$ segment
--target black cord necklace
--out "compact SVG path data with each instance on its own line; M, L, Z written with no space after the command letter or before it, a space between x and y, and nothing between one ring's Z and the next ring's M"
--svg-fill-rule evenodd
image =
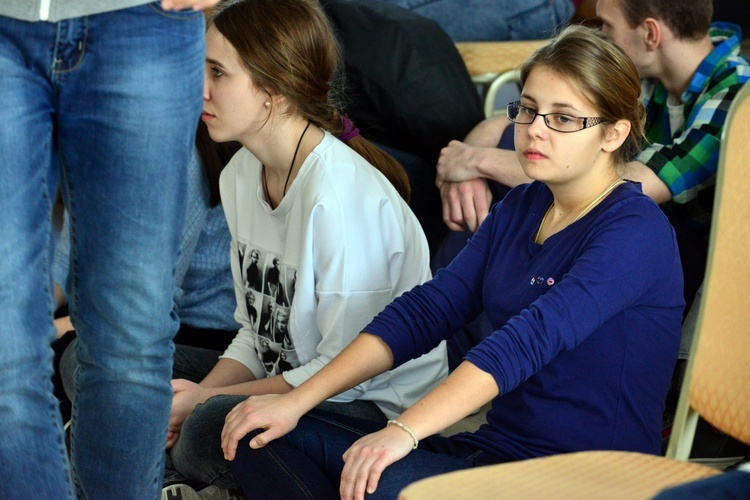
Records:
M283 190L282 194L282 198L285 196L290 178L294 163L296 159L302 140L306 133L309 127L311 122L308 120L307 124L300 137L296 146L294 154L290 165L288 171ZM267 186L267 182L265 169L265 165L262 165L262 174L263 188L267 199L273 210L277 207L273 205L273 203Z

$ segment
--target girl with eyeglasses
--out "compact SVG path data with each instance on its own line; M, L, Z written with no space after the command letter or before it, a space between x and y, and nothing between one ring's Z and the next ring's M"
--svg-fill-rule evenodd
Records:
M636 152L642 139L643 115L638 74L628 56L594 29L570 26L522 65L522 98L508 107L508 117L515 122L515 148L524 173L535 181L512 190L493 210L458 257L430 281L401 296L376 317L350 345L317 374L286 395L249 399L229 413L222 434L222 446L237 479L249 497L298 496L305 489L315 498L394 498L404 486L423 477L478 466L580 450L609 449L659 454L664 403L678 349L683 304L681 267L673 230L656 204L642 193L640 185L618 177L618 168ZM439 386L386 426L358 425L356 421L314 411L300 418L320 401L359 382L423 354L484 310L496 331L466 354L464 362ZM486 424L476 431L443 438L438 432L491 401Z

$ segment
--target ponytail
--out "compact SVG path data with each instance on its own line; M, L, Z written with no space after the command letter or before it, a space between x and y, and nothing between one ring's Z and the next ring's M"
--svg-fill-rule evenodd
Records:
M335 112L331 124L320 124L321 128L326 129L345 143L364 158L368 162L381 172L391 183L404 200L409 204L411 188L408 176L401 164L390 155L376 146L360 135L358 130L350 119Z

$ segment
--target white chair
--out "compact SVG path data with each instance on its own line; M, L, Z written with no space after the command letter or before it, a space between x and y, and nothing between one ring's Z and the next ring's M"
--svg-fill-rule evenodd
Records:
M520 79L519 67L535 50L548 42L550 40L530 40L528 41L470 42L457 42L456 46L474 83L480 88L484 104L485 117L492 117L495 113L495 102L498 91L506 84L516 82Z

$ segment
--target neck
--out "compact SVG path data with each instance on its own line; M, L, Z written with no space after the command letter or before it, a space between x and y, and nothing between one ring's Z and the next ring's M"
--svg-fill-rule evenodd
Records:
M308 122L300 117L291 117L284 120L271 120L259 131L246 140L242 142L243 146L255 155L264 166L268 177L286 177L288 170L298 142ZM309 143L313 130L320 132L315 126L311 125L302 139L294 166L295 170L302 163L312 149Z
M266 200L272 208L278 207L298 173L300 167L319 140L314 137L316 131L321 134L320 130L312 126L308 120L302 124L301 130L293 126L286 131L293 136L286 135L278 141L281 151L275 151L268 148L269 144L265 144L261 151L267 152L267 158L275 158L274 164L263 163L263 156L258 156L262 163L262 184ZM286 162L286 167L280 162Z
M609 174L588 182L579 182L572 186L549 186L553 194L554 211L556 219L566 219L575 217L578 214L610 186L619 179L616 170L612 169Z
M548 210L543 217L534 237L534 241L539 244L543 244L546 239L583 217L603 200L620 184L625 182L614 174L611 179L606 177L602 178L601 182L590 184L584 189L569 193L560 193L560 189L552 189L554 198Z
M710 53L714 48L710 38L707 36L699 40L694 41L676 40L671 44L663 49L660 65L662 69L658 78L670 95L675 96L681 103L681 96L687 89L701 63Z

